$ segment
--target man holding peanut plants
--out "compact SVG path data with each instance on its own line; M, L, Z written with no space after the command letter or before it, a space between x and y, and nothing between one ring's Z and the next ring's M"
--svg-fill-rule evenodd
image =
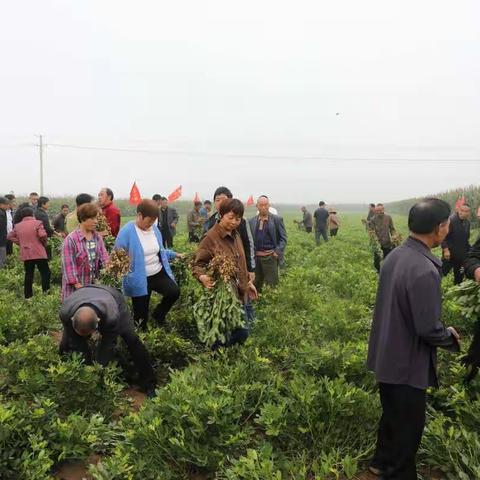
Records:
M436 370L436 351L438 346L453 351L459 351L459 336L453 327L446 328L441 321L441 261L431 253L431 249L439 246L447 234L449 227L450 206L442 200L430 198L419 202L410 209L408 221L410 237L387 257L381 270L369 344L368 367L374 372L379 385L382 414L378 430L376 451L370 466L371 472L382 476L382 480L417 480L415 458L422 436L425 423L426 397L426 388L438 386Z

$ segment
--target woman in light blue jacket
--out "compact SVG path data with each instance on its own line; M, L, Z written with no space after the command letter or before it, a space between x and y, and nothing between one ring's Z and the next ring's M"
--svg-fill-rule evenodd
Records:
M161 234L156 224L158 213L158 206L151 200L144 200L137 207L137 215L135 220L128 223L120 230L115 243L115 249L124 249L128 252L131 263L130 272L123 278L123 291L125 295L131 297L135 321L142 329L146 329L148 318L151 292L154 291L162 295L162 300L154 310L151 317L159 323L163 323L167 314L180 295L180 291L172 272L169 261L181 256L174 251L164 249Z

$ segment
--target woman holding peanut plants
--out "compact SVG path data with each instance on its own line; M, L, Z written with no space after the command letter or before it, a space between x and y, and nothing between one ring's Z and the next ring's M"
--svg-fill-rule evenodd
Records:
M123 279L123 290L125 295L131 297L134 315L134 320L142 329L146 329L149 313L149 307L151 292L154 291L162 295L162 299L151 315L159 323L164 323L167 314L179 297L180 290L176 282L170 266L170 260L183 256L163 247L163 241L161 233L156 224L159 211L157 204L152 200L143 200L137 207L137 215L135 220L128 223L120 230L115 245L115 249L123 249L128 252L131 262L130 272Z
M62 301L76 290L84 286L93 284L99 275L101 268L108 263L109 257L102 237L96 230L98 214L97 206L91 203L87 203L80 206L77 210L77 215L79 223L78 228L68 235L63 243L62 252Z
M206 289L205 293L194 306L194 313L199 331L200 339L213 348L223 345L230 345L243 342L248 336L248 329L245 323L245 315L243 307L248 298L257 298L257 290L249 278L245 254L240 236L237 231L244 213L244 207L241 201L237 199L226 199L221 204L219 210L219 221L208 232L199 245L193 267L193 273Z

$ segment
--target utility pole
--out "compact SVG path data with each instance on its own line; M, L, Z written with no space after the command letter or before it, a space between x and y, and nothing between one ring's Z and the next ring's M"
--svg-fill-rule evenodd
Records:
M44 180L43 159L43 136L39 134L39 149L40 169L40 195L43 196L44 192Z

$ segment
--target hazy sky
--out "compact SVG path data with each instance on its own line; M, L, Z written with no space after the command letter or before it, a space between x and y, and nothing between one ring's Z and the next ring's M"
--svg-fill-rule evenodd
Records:
M323 199L330 203L388 201L480 182L480 2L430 0L377 1L181 0L170 1L76 0L18 0L4 4L0 18L0 192L39 190L38 152L32 145L36 134L42 133L48 146L45 153L45 188L47 195L97 191L108 184L119 196L125 196L135 178L143 195L166 194L182 183L186 197L209 196L217 185L226 184L241 198L267 192L275 202L313 202ZM131 149L145 152L122 152L66 148L54 144Z

